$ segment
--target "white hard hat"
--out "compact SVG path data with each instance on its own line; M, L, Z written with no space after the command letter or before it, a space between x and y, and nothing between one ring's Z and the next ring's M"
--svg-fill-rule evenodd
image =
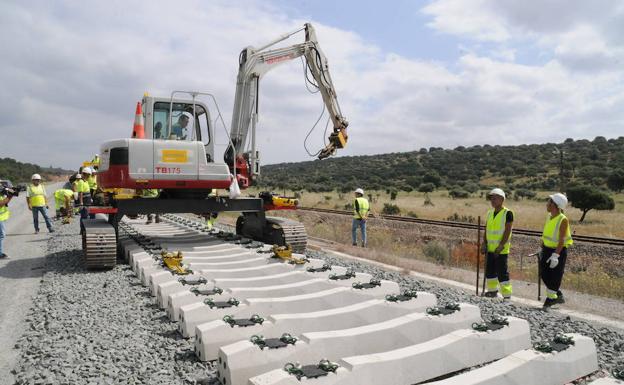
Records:
M77 173L75 177L75 179L82 179L82 175L79 173Z
M88 174L92 174L92 171L90 167L86 167L84 168L83 168L82 172Z
M502 189L498 188L495 188L491 190L487 195L489 197L493 195L497 195L503 198L504 200L506 197L505 193Z
M355 194L356 193L363 195L364 195L364 190L360 188L358 188L355 190Z
M31 178L31 180L40 180L42 179L40 175L38 174L33 174Z
M568 203L568 199L567 198L564 194L560 193L556 193L556 194L549 195L549 198L555 203L558 208L562 210L565 209Z

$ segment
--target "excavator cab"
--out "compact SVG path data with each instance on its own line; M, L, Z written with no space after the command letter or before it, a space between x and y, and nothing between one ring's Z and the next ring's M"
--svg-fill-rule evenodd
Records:
M195 197L205 196L213 189L229 188L232 179L229 167L215 155L214 131L210 112L207 106L194 98L190 100L145 96L142 101L142 107L145 129L145 138L130 138L113 140L104 143L100 151L101 157L99 173L99 183L104 188L159 189L167 190L165 195L175 196L188 195Z

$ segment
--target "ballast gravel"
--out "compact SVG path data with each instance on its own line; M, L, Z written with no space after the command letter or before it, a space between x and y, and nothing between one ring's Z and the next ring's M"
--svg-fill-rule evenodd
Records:
M89 271L84 268L81 261L82 252L78 226L76 221L70 225L60 226L58 230L48 243L49 251L39 293L34 299L34 304L27 319L31 326L15 347L21 350L21 358L14 372L17 384L188 384L209 383L214 377L214 369L211 363L202 363L195 356L192 343L178 334L176 324L170 322L163 311L158 309L146 288L142 286L128 265L119 265L108 271Z
M194 355L192 341L181 338L176 324L170 322L163 311L158 309L150 295L127 265L119 265L109 271L86 271L81 262L82 251L77 222L60 227L48 244L49 252L40 288L28 317L29 329L14 347L20 350L21 359L14 371L16 384L215 384L215 368L212 363L202 363ZM624 362L624 333L594 325L558 314L474 296L467 293L410 277L369 264L330 256L322 252L309 250L307 256L326 260L330 264L351 267L357 271L369 273L377 278L397 281L403 289L413 289L430 292L436 295L439 303L465 302L478 305L484 318L488 319L495 314L523 318L530 322L532 342L551 339L557 332L577 332L593 338L596 344L601 372L591 377L599 377Z

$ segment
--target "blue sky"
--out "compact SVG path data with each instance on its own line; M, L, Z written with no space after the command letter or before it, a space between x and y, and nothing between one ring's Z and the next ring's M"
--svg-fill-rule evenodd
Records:
M353 0L337 1L300 1L277 0L274 4L293 18L312 19L339 28L356 32L369 42L378 46L389 52L393 52L412 59L424 58L448 62L455 60L458 56L458 48L459 40L452 36L444 34L438 34L426 26L429 18L421 12L422 7L428 2L399 0L386 3L378 1L369 0L357 1Z
M130 135L135 105L144 93L167 95L176 88L215 93L227 125L231 120L239 52L246 46L259 46L309 21L313 23L326 56L344 115L350 121L348 146L338 156L408 151L431 146L449 148L479 144L510 144L560 142L567 138L618 137L624 132L624 3L617 0L561 0L517 2L512 0L344 1L181 0L174 3L163 0L107 1L62 1L27 0L0 3L0 44L4 49L0 69L0 133L8 142L0 150L0 157L11 157L24 161L73 168L99 151L100 142ZM263 164L310 159L303 148L303 139L323 108L319 96L306 93L299 60L272 70L261 80L258 143ZM310 147L322 146L323 136L321 131L312 133ZM302 42L299 34L283 44Z

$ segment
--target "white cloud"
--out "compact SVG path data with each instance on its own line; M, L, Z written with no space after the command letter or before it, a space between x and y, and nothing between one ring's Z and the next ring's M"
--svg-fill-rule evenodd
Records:
M350 145L340 154L360 154L404 151L433 146L449 147L488 143L516 144L529 142L560 141L568 137L619 136L624 118L623 76L608 66L596 68L582 58L600 56L604 60L619 61L617 24L607 28L591 22L578 23L579 16L562 16L555 29L540 20L533 22L531 8L506 2L470 1L436 1L424 9L433 19L431 26L441 32L468 35L480 41L495 41L494 47L484 53L464 42L467 47L455 63L434 62L426 58L410 59L374 46L355 33L313 21L319 40L328 60L342 109L350 123ZM146 90L155 95L168 95L172 89L192 89L215 93L226 123L230 122L239 52L244 46L262 44L305 23L301 20L292 20L266 2L187 1L174 3L164 1L133 3L141 9L130 9L127 2L23 2L4 5L0 18L0 44L3 48L3 59L0 63L0 134L3 138L1 155L39 163L74 167L92 156L102 141L130 135L135 103ZM305 89L301 63L295 60L270 72L262 81L258 141L264 163L304 160L303 139L322 109L320 95L310 95ZM551 56L544 64L516 64L518 30ZM310 147L317 150L322 144L323 120L310 140ZM575 42L581 41L583 49L575 49Z
M491 56L510 60L497 54L509 50L511 45L519 43L533 45L535 49L542 49L549 52L564 65L573 70L595 72L599 70L619 71L624 61L624 6L621 1L613 0L586 1L581 0L526 1L502 0L435 0L422 9L424 14L433 17L428 25L437 32L455 35L478 43L485 42L501 45Z

